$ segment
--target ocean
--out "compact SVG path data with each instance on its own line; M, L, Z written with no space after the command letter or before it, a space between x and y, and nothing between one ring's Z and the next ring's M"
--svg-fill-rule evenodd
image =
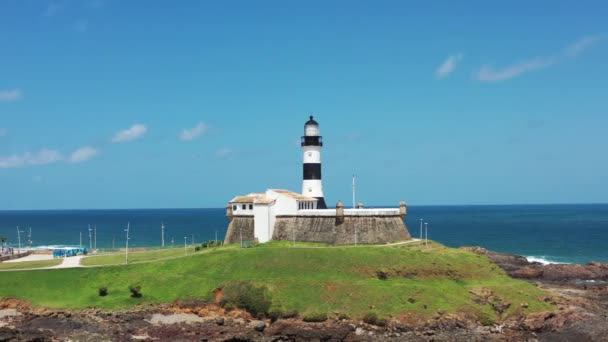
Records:
M471 246L481 246L491 250L522 255L532 260L548 263L585 263L593 261L608 262L608 204L580 204L576 205L498 205L476 206L408 206L407 225L412 237L419 237L421 217L428 225L429 238L452 247ZM21 233L21 246L28 245L29 227L32 232L32 246L78 245L82 243L86 248L90 245L89 228L97 228L97 248L124 247L127 223L130 227L129 247L161 246L161 221L165 226L165 246L183 246L185 237L189 245L194 238L195 243L224 237L228 222L223 208L215 209L137 209L115 210L59 210L37 211L0 211L0 234L8 237L10 245L17 247L17 225Z

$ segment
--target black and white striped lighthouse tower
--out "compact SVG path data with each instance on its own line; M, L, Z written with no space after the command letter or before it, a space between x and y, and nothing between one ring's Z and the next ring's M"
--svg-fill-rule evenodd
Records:
M305 124L305 133L301 140L301 144L303 151L303 181L302 194L306 196L317 198L319 200L317 204L317 209L326 209L327 207L325 202L322 188L321 167L321 149L323 145L322 138L319 134L319 125L314 119L312 115L310 118Z

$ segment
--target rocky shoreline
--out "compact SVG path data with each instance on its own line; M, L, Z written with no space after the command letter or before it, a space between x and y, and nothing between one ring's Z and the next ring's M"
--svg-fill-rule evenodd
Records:
M246 312L238 310L226 311L214 304L195 301L179 301L171 304L142 306L126 311L115 311L109 312L93 309L76 311L37 309L22 301L14 299L0 300L0 341L225 341L470 341L605 341L608 331L608 264L592 263L585 265L545 265L530 262L519 256L492 252L478 247L467 247L470 251L485 255L511 276L533 282L551 293L544 300L554 303L556 307L554 311L514 317L490 326L485 326L467 317L438 313L431 320L424 322L414 322L393 320L384 326L377 326L358 321L343 319L331 319L321 323L307 323L297 318L281 319L276 321L255 319ZM485 294L475 294L482 298Z

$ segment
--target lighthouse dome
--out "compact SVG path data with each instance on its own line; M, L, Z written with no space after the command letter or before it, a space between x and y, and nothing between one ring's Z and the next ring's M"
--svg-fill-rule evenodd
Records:
M313 125L315 126L319 126L318 122L314 120L314 117L312 115L308 118L310 119L305 123L305 126L309 126Z

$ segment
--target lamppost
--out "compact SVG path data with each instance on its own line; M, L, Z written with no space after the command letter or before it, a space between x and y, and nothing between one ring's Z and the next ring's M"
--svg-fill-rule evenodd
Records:
M92 236L92 229L89 223L88 227L89 235L90 242L89 247L91 249L91 253L93 251Z
M184 242L185 256L187 256L187 237L184 237Z
M428 222L425 222L425 245L428 245Z
M21 233L25 231L20 231L19 227L17 226L18 242L18 254L20 254L21 243L20 238L20 233Z
M164 227L164 222L161 221L161 247L165 247L164 231L165 225Z
M128 245L130 237L129 236L130 226L130 222L128 222L128 225L126 230L126 241L125 258L125 264L128 264Z

